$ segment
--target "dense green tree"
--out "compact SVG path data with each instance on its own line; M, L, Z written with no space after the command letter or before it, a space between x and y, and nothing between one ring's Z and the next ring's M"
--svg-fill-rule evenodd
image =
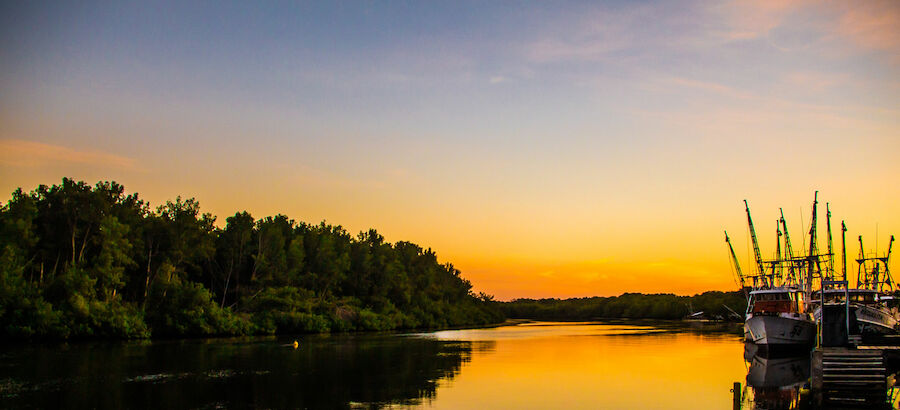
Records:
M17 189L0 208L0 336L23 338L194 336L284 332L308 332L391 329L492 323L504 318L490 297L472 295L470 285L450 263L440 264L435 253L408 242L389 243L373 229L353 237L339 225L297 223L282 214L255 220L247 211L226 218L225 228L216 228L214 216L200 211L199 201L179 197L152 210L137 194L126 194L124 187L114 182L99 182L93 186L65 178L60 185L41 186L29 193Z
M94 268L97 279L97 285L103 299L109 300L115 298L116 292L124 286L124 272L126 267L134 265L134 261L131 257L131 243L125 238L130 228L119 222L115 216L106 216L101 221L99 233L100 251L96 258Z
M178 196L175 202L169 201L158 208L157 212L164 222L166 229L163 236L165 249L163 257L174 269L171 273L179 276L186 275L189 280L199 281L203 279L202 270L204 264L213 256L215 248L213 233L215 229L215 217L208 213L200 215L200 203L193 198L185 200Z
M251 242L254 231L254 218L246 212L237 212L234 216L226 218L226 226L218 235L216 244L217 254L215 266L221 283L221 306L225 307L227 296L231 293L235 294L235 299L240 298L240 283L244 272L249 270L252 249Z
M250 278L251 282L256 282L264 286L273 285L286 285L289 281L287 265L287 247L293 230L294 222L282 214L275 217L267 217L257 222L257 241L253 267Z
M6 245L0 252L0 327L0 333L16 338L23 338L35 336L66 337L67 333L61 322L58 312L54 311L51 305L44 300L38 289L33 283L29 283L23 275L24 268L26 264L23 256L17 253L17 248L11 245Z

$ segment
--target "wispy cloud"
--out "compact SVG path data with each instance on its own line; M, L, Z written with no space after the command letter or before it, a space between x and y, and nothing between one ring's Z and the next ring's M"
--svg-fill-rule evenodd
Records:
M598 59L611 52L626 47L621 41L614 41L610 39L602 39L598 38L593 40L587 39L575 41L568 41L557 39L544 39L531 44L527 52L528 56L532 61L545 63L546 62L580 60L593 60Z
M490 84L498 84L510 81L510 79L504 76L500 75L496 76L492 76L489 80Z
M136 159L96 150L79 150L63 146L17 139L1 139L0 144L0 165L25 168L40 167L55 164L80 164L101 166L119 169L130 170L138 169Z
M753 98L752 94L730 86L713 82L696 80L679 77L669 77L661 80L662 83L679 87L688 88L714 93L729 97L743 99Z
M720 15L726 25L724 37L727 41L744 40L758 38L766 38L771 46L787 51L770 35L778 28L785 27L793 29L804 26L809 30L818 34L817 41L827 48L850 48L859 51L873 51L888 52L893 63L900 60L900 3L895 0L877 0L861 2L793 0L788 1L770 0L738 0L713 7L713 12Z
M632 7L619 10L600 9L587 11L576 15L567 14L547 23L541 28L537 38L524 46L524 56L532 62L543 63L574 61L591 61L600 59L616 51L628 49L641 39L636 37L635 27L640 27L648 21L652 21L654 17L651 9L640 7Z
M769 32L784 23L791 13L814 2L807 0L738 0L718 6L727 16L728 31L725 36L732 40L742 40L768 36Z
M820 92L828 89L832 87L841 85L850 81L849 76L842 74L833 74L807 71L795 72L785 75L784 82L788 85L804 91Z
M895 0L888 0L884 1L869 1L849 4L849 8L841 16L836 29L838 33L851 39L859 46L868 49L888 51L892 54L895 61L900 59L900 3Z

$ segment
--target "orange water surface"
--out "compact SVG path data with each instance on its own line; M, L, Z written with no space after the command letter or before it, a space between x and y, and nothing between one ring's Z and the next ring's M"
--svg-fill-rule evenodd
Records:
M595 323L556 323L542 322L485 329L442 331L422 336L448 340L473 341L473 354L456 377L440 381L434 397L421 405L435 409L481 408L520 408L610 409L655 408L676 409L731 408L733 382L744 382L748 370L743 355L744 346L740 335L726 332L706 333L648 325Z

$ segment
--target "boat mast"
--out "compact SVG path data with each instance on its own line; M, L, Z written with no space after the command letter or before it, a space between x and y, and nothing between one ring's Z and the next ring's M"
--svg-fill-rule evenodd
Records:
M889 270L889 259L891 254L892 246L895 237L891 234L888 250L885 257L880 259L884 266L884 284L888 285L891 291L893 291L893 282Z
M748 203L746 199L744 201L747 215L749 228L755 256L757 268L757 275L763 277L763 281L765 282L765 270L762 259L759 247L757 238L751 216Z
M798 279L795 272L795 266L793 252L788 230L785 219L783 215L783 209L779 208L781 215L781 221L784 233L785 241L785 246L786 258L789 262L789 278L792 284L798 282ZM798 284L802 285L802 279L797 283Z
M859 260L857 258L858 266L857 289L861 287L860 278L861 274L863 277L863 282L867 290L869 282L868 277L868 273L864 267L865 257L862 238L860 234L858 238L860 246Z
M815 271L820 271L817 251L816 236L817 214L817 195L818 191L815 191L812 213L811 227L809 232L810 238L809 252L808 256L807 277L806 290L809 297L813 289L813 280ZM813 262L815 262L815 267L813 266Z
M834 280L834 269L832 233L830 220L831 216L830 208L828 203L826 203L827 236L828 256L829 256L828 260L827 279L824 280Z
M845 235L847 231L846 225L843 220L841 224L842 228L842 269L843 281L847 281L846 251L846 244ZM846 286L849 287L849 282Z
M858 282L858 288L861 276L866 289L870 289L880 292L885 292L884 288L887 287L887 291L890 292L894 289L893 282L889 270L889 259L891 254L894 237L892 234L889 244L888 250L884 257L878 257L877 248L872 257L866 257L863 246L861 234L859 237L860 245L860 255L857 261L859 265ZM882 264L884 272L882 277ZM871 270L868 266L872 266Z
M725 240L728 245L733 262L740 282L741 288L744 293L746 298L750 298L749 297L746 291L745 280L737 258L732 245L729 237L726 230L725 232ZM755 277L754 280L755 283Z
M781 249L781 238L782 234L780 228L778 219L776 222L776 250L775 259L772 263L773 276L778 278L783 285L785 282L783 272L783 264Z

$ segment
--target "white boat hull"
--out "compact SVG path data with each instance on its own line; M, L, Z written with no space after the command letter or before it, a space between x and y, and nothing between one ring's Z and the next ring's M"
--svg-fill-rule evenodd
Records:
M810 345L814 343L816 332L816 324L808 316L794 313L785 313L777 315L750 315L745 322L745 336L747 340L759 345Z
M853 311L858 325L860 334L894 334L898 333L898 327L900 327L900 323L894 313L886 308L859 304L850 304ZM814 318L818 321L821 316L821 308L817 306L813 311Z
M883 309L870 306L859 305L856 310L857 323L859 324L861 333L871 333L892 334L896 333L898 322L896 318L887 309Z

